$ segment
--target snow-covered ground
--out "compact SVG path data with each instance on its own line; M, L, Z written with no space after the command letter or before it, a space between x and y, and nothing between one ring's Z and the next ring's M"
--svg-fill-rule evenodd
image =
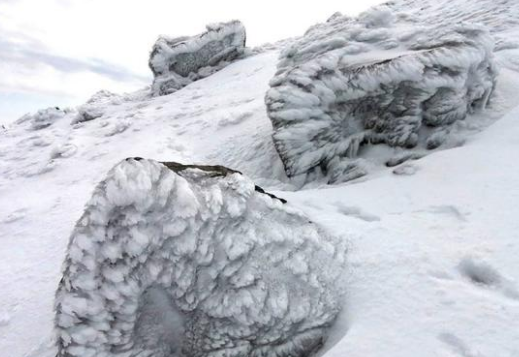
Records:
M389 170L375 179L346 186L292 193L283 193L285 198L322 224L338 233L348 234L351 245L349 254L350 272L346 312L341 319L334 341L341 339L326 356L462 356L467 357L486 356L519 357L519 220L519 171L513 162L519 151L519 107L502 119L462 147L441 152L402 166L406 168L399 176Z
M96 184L106 176L107 171L123 158L138 156L157 160L224 165L241 171L263 187L269 189L348 242L348 283L344 309L323 352L328 356L403 356L518 357L519 352L519 170L515 165L519 149L519 56L512 37L508 43L502 32L498 35L503 47L495 56L501 67L495 96L486 111L467 124L468 130L455 147L393 168L381 169L361 179L343 185L311 187L297 191L287 178L271 138L272 128L265 109L264 97L276 70L278 51L272 50L243 59L170 95L150 99L142 93L116 97L102 107L103 116L91 121L74 124L77 114L74 110L43 118L52 124L43 128L32 123L42 117L31 117L0 132L0 287L0 357L50 357L56 354L53 337L53 303L70 234ZM481 6L482 1L466 2L467 6Z

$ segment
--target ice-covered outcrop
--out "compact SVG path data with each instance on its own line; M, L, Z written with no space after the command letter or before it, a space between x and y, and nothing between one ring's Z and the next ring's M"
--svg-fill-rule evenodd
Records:
M207 31L194 37L182 37L176 38L160 37L154 45L149 60L149 66L154 75L152 90L152 95L163 95L172 93L194 81L208 76L227 65L231 61L236 59L244 53L246 40L246 33L243 24L237 20L225 23L220 23L207 26Z
M336 13L325 23L314 26L300 39L284 50L281 56L276 75L266 96L267 109L274 128L274 141L289 177L299 176L326 177L329 182L345 181L365 174L362 146L366 144L385 144L393 147L431 149L441 145L440 131L457 121L465 119L467 115L486 106L495 85L496 69L493 63L493 40L487 29L477 25L464 24L436 25L417 23L405 13L396 13L387 7L383 6L369 11L354 19Z
M98 186L73 232L56 298L56 324L60 357L143 356L151 357L196 356L308 356L321 345L340 308L345 248L344 241L331 237L303 215L273 196L268 195L239 173L219 166L189 166L138 159L128 159L115 166Z
M68 109L63 110L58 107L51 107L39 110L34 114L26 114L17 120L15 124L19 124L28 123L29 130L38 130L46 128L50 126L60 119L64 117L68 113Z
M120 103L124 100L120 96L116 94L106 90L102 90L97 92L84 104L78 108L78 114L72 121L73 124L92 120L99 118L103 116L107 105Z

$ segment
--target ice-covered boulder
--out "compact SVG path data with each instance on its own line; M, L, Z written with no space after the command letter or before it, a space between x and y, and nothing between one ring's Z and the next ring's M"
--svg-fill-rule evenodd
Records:
M77 109L78 113L72 121L73 124L78 123L89 121L99 118L103 116L107 105L112 104L120 104L123 100L120 96L116 94L106 90L102 90L95 93L86 103L82 105Z
M289 176L325 177L330 182L345 181L365 174L362 146L370 144L384 144L393 147L428 149L442 145L437 136L430 140L429 134L465 118L468 114L486 107L495 85L496 70L493 60L493 39L486 29L477 25L455 24L437 26L421 22L417 23L405 14L394 13L390 8L383 6L369 11L354 19L336 13L325 23L314 26L305 35L282 52L276 75L270 83L271 87L266 96L267 109L274 128L274 142Z
M57 121L62 118L68 113L68 109L63 110L58 107L51 107L39 110L34 114L26 114L17 120L16 124L28 123L28 128L31 130L38 130L46 128L52 125Z
M172 93L194 81L208 76L222 68L232 61L236 59L244 53L246 40L246 33L243 24L239 21L231 21L231 22L208 25L205 33L192 37L182 37L176 38L160 37L153 46L149 61L149 66L154 75L152 90L153 95L163 95Z
M218 166L189 166L138 159L128 159L115 166L104 181L99 184L71 236L63 274L56 297L56 323L59 357L128 356L165 357L180 356L308 356L321 345L340 308L345 250L344 241L331 236L275 196L269 195L238 172Z

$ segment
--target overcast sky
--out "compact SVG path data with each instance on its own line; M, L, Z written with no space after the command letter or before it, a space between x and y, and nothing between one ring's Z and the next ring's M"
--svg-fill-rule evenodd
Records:
M242 20L246 28L248 45L253 46L303 34L306 29L315 23L324 21L335 12L354 15L383 0L324 0L320 1L290 0L216 0L210 1L180 0L0 0L0 123L10 122L27 112L50 106L74 106L82 103L98 90L105 89L116 92L125 92L141 88L151 83L151 74L147 65L149 52L156 38L161 34L172 36L194 35L205 30L205 24L236 19Z

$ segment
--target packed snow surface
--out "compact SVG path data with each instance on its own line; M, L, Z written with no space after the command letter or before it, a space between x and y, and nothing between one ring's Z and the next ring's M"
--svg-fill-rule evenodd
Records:
M54 301L71 235L98 185L112 168L128 157L144 157L160 161L223 165L238 170L271 193L288 200L281 210L299 210L333 236L342 237L348 246L346 282L342 310L320 354L325 356L474 357L519 357L519 205L519 172L516 163L519 150L519 62L518 1L408 0L388 4L391 12L406 12L416 25L426 20L453 24L468 20L486 27L496 43L493 56L499 69L494 93L485 111L462 120L434 139L444 143L428 155L420 151L407 154L384 144L360 147L360 154L367 162L384 163L389 160L392 167L378 165L362 178L341 185L321 186L318 180L295 192L303 183L287 177L272 140L272 125L263 100L277 69L279 51L269 50L234 62L208 77L201 79L169 95L149 97L149 89L126 95L97 95L91 103L101 115L86 121L77 120L80 109L50 108L28 116L0 131L0 287L0 357L55 357L57 353L54 325ZM153 287L142 294L141 326L148 326L172 344L182 339L186 318L161 287ZM144 330L137 328L135 335L145 336ZM269 200L261 195L254 194L257 200ZM388 21L381 15L378 23Z

